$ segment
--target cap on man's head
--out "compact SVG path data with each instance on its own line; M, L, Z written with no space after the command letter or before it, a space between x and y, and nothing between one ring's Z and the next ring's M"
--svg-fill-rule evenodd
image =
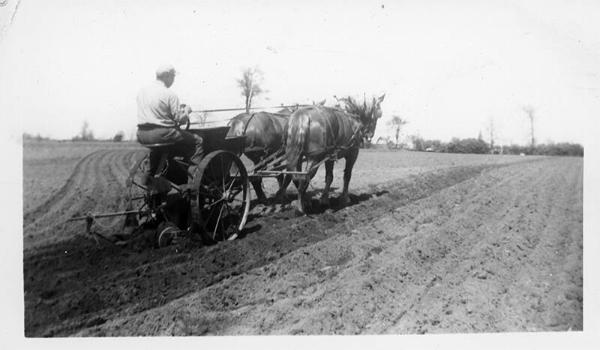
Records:
M164 64L164 65L159 66L156 71L156 76L157 78L164 77L170 75L175 75L176 73L175 69L172 65L168 64Z

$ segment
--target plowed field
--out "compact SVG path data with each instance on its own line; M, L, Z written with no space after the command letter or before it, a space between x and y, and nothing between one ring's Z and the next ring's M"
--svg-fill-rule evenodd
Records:
M429 154L406 152L361 151L351 182L352 204L341 209L333 199L331 208L322 208L309 217L295 217L288 207L255 206L245 234L239 240L203 247L187 241L160 250L142 242L120 248L86 238L82 224L65 224L66 218L91 211L111 211L121 207L124 175L132 162L144 153L133 145L104 145L93 147L70 163L70 172L61 176L51 169L67 166L51 159L63 157L60 150L40 159L28 158L24 151L24 246L25 330L27 336L110 335L298 334L357 334L581 330L583 325L582 231L583 159ZM323 187L323 176L319 173L313 182L314 193ZM336 168L334 187L340 187L342 161ZM101 222L107 230L118 228L118 219ZM39 179L58 174L45 190ZM273 182L264 185L273 193Z

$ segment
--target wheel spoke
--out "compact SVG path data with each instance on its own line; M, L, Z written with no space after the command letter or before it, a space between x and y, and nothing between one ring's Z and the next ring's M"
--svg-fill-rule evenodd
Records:
M227 191L230 191L233 186L233 185L235 181L235 179L231 179L228 184L227 187Z
M225 198L220 198L222 199L219 199L216 201L208 205L208 208L210 208L219 203L225 200L223 199Z
M240 173L240 169L236 164L232 164L235 165L236 171L236 172L233 176L234 179L238 177Z
M230 198L236 197L239 194L243 191L243 188L239 188L234 191L230 192Z
M221 174L220 174L222 182L223 192L227 191L226 190L225 183L225 173L223 161L223 157L220 157L221 170Z
M230 191L237 179L237 177L239 173L239 167L238 170L235 175L231 178L231 181L228 187L227 191Z
M210 220L212 217L214 211L214 207L211 207L209 213L208 217L206 218L207 222L207 225L209 221L207 220ZM207 207L205 210L208 209Z
M213 233L213 239L215 239L217 230L218 230L221 217L223 210L223 205L221 205L215 226Z
M132 180L132 184L133 184L145 191L147 190L147 188L143 186L138 184L137 182L133 181Z

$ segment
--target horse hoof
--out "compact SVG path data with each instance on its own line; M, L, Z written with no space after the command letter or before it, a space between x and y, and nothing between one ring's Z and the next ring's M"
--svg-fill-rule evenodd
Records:
M297 216L301 216L305 215L305 210L304 212L302 205L297 200L293 200L291 204L294 208L295 215Z

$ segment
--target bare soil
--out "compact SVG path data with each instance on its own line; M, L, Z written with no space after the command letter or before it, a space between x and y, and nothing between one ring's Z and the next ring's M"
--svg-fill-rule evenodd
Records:
M127 168L143 151L115 148L96 150L79 161L65 183L41 204L24 213L25 332L27 336L84 336L272 334L379 334L581 330L583 326L582 227L583 159L440 155L406 152L361 152L351 185L352 205L343 208L333 199L330 207L319 208L308 217L295 217L289 206L255 206L245 234L238 240L205 247L186 240L162 249L153 248L150 242L138 241L123 247L95 242L84 235L82 225L63 224L67 217L80 213L118 209ZM119 226L118 220L103 222L108 230ZM322 177L317 175L315 190L322 186ZM387 169L380 176L376 167Z

